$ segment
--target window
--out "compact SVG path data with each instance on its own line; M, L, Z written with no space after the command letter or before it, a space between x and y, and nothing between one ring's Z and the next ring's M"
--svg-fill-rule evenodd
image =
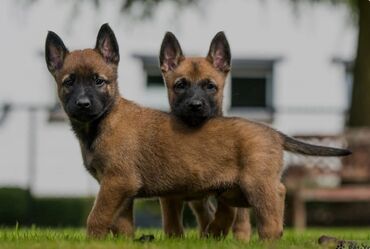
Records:
M146 79L146 83L147 87L164 87L164 84L162 76L157 74L149 74L147 71Z
M165 111L169 111L169 107L167 93L160 69L159 65L159 61L157 56L146 55L142 55L134 54L133 57L137 59L142 69L137 76L140 84L136 84L137 90L138 95L136 97L139 102L145 106L149 106L155 108Z
M158 58L154 56L137 55L133 55L142 61L143 68L146 75L145 80L146 78L146 87L150 89L153 88L163 88L165 87L164 83L159 66Z
M232 77L232 107L245 107L266 108L267 106L267 100L266 96L267 80L265 77Z
M230 112L235 115L244 116L269 122L272 118L273 110L273 69L274 63L279 59L271 59L267 60L263 59L236 59L232 61L231 84L231 93Z

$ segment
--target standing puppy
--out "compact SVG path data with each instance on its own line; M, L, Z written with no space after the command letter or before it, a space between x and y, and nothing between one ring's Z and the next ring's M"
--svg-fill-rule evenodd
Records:
M198 129L210 118L222 115L223 92L226 78L231 68L231 54L229 44L223 32L218 32L211 42L207 57L185 57L178 41L171 32L167 32L162 43L159 56L160 66L167 88L169 101L171 109L171 113L180 119L180 120L193 129ZM235 208L226 205L222 202L218 202L217 212L215 213L211 202L207 198L199 201L192 201L188 203L196 216L200 229L202 235L210 235L215 237L222 236L226 236L234 220L235 212ZM183 200L175 197L160 199L162 210L164 228L167 235L172 236L183 236L182 218ZM236 238L243 240L249 240L251 232L248 210L239 207L233 229Z
M258 232L261 239L277 239L282 237L285 189L280 180L283 163L283 150L309 155L342 156L350 153L346 150L310 145L291 138L264 125L240 118L214 117L197 129L191 129L172 115L156 110L142 107L120 96L117 81L117 69L119 61L118 45L112 29L105 23L99 31L95 48L69 52L60 38L54 32L49 32L46 40L45 53L47 65L57 84L58 96L63 107L69 118L73 130L78 138L85 167L100 184L99 192L87 222L87 232L90 237L99 238L105 237L116 222L123 224L117 228L132 227L132 199L137 198L162 197L176 196L186 200L201 199L211 195L216 195L218 200L232 207L252 207L256 213ZM121 229L120 233L127 234L127 230Z

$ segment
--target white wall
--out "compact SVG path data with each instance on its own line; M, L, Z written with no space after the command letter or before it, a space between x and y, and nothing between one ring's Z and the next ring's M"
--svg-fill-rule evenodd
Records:
M108 22L115 31L120 45L121 59L119 74L120 89L123 95L144 105L167 109L166 91L150 91L146 88L141 63L133 54L157 55L164 31L171 30L176 34L185 53L189 55L206 55L210 41L216 32L224 30L229 40L234 57L243 58L261 58L282 57L281 61L276 65L274 73L274 105L277 110L273 125L277 128L290 134L325 133L333 134L342 131L344 123L344 117L342 113L346 107L347 99L345 76L342 66L331 62L333 57L351 59L354 53L356 32L352 26L345 7L334 8L329 5L303 6L298 13L285 0L248 0L216 1L202 0L199 10L193 7L181 10L176 9L175 5L167 3L158 9L154 18L141 22L119 13L119 1L106 1L106 5L97 10L88 0L77 6L71 1L41 0L29 6L25 6L23 1L1 0L0 5L0 65L2 79L0 85L0 103L53 105L55 101L54 83L47 71L42 53L47 30L53 30L60 35L71 50L79 48L92 47L95 43L96 34L101 24ZM37 171L34 192L40 195L59 194L76 195L94 193L96 184L83 168L77 141L66 123L48 123L46 113L40 110L37 114L37 142L36 155ZM13 111L0 129L0 185L26 185L28 177L27 170L27 144L28 114L24 111ZM226 89L225 102L230 103L229 89ZM302 108L315 111L301 113Z

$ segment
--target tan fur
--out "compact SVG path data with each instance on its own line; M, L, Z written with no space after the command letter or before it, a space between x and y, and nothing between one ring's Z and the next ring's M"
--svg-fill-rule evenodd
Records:
M133 212L133 199L151 197L169 197L184 200L202 200L211 195L215 196L220 204L216 216L209 229L222 234L232 221L236 207L252 207L256 215L258 232L261 239L276 239L281 237L283 230L283 221L285 189L280 182L284 149L311 155L349 155L349 151L305 144L276 131L264 125L239 118L214 117L197 129L190 128L174 117L167 113L140 106L121 97L118 90L117 77L117 68L119 61L119 52L115 36L108 24L103 24L99 31L95 48L68 52L61 39L54 33L49 31L46 41L45 52L46 63L58 86L58 96L70 119L72 127L78 138L85 167L100 184L100 189L87 222L87 234L95 238L102 238L111 231L132 236L134 231ZM198 63L184 63L178 66L179 71L169 74L165 78L181 76L181 70L186 71L193 66L193 73L189 77L202 77L203 73L212 73L206 60L193 58ZM218 58L211 45L210 56L216 58L212 63L225 74L230 67ZM175 58L179 53L169 52L164 60ZM221 79L221 73L208 76L217 81ZM178 62L168 61L167 67L172 68ZM228 219L218 219L219 214L230 215ZM75 80L68 80L65 76L74 74ZM181 215L181 209L174 217ZM237 211L237 216L245 215ZM97 75L106 79L101 81ZM221 37L221 32L215 39ZM226 55L230 58L228 51Z
M109 81L114 82L117 80L117 67L112 64L110 67L107 67L105 62L101 59L101 55L97 53L97 51L93 49L87 49L83 50L78 50L68 54L65 59L63 68L60 70L55 72L54 77L58 85L58 96L61 97L65 94L68 89L61 86L63 79L68 75L72 73L79 74L91 74L94 72L100 72L98 73L105 76ZM112 96L119 96L118 88L113 84L108 84L104 86L106 91ZM90 65L87 68L79 64L82 60L86 65Z
M183 77L189 79L190 82L196 82L202 79L212 79L217 85L219 89L216 96L217 106L222 107L223 97L223 92L225 81L227 75L221 72L216 70L213 66L206 58L200 57L189 57L183 59L175 71L169 71L163 74L166 82L168 93L169 102L173 104L175 97L173 90L172 92L173 85L176 79ZM222 111L222 108L220 108L220 115Z
M174 71L163 71L163 75L167 86L168 96L171 109L177 97L173 87L177 79L182 78L186 78L192 85L205 79L209 79L215 83L218 89L214 97L216 101L217 111L217 115L222 115L223 91L227 74L216 69L211 62L204 57L184 57ZM206 236L219 237L227 235L233 223L236 210L219 201L216 214L214 214L212 203L206 199L189 202L191 208L196 216L201 236ZM170 236L183 236L182 217L183 200L179 198L172 198L168 201L167 198L160 198L165 233ZM235 218L233 230L236 239L249 241L251 233L251 227L249 223L249 212L242 209Z
M280 181L282 167L283 141L278 133L266 126L238 118L213 118L197 130L189 129L176 119L166 113L141 107L118 96L116 68L108 64L93 50L84 50L71 53L67 56L62 69L54 75L58 83L59 96L63 99L63 87L60 81L66 73L86 74L98 72L105 75L110 81L105 90L111 94L113 104L105 118L101 121L98 135L89 148L81 142L81 149L86 167L100 183L100 189L87 223L88 235L95 237L102 237L108 233L124 203L138 197L175 196L190 200L203 198L208 195L216 195L223 203L233 206L252 206L256 212L260 237L264 239L280 238L283 228L283 218L284 196ZM91 128L86 124L86 132Z
M97 200L88 220L88 231L90 235L101 236L107 233L114 216L122 202L128 198L137 197L165 196L174 194L182 196L187 199L199 198L209 194L216 194L220 189L229 193L241 193L244 195L230 200L226 194L220 194L221 198L225 195L225 203L240 206L252 205L255 209L260 224L259 229L262 238L278 238L282 231L283 198L279 193L282 155L282 149L280 137L269 128L242 119L222 118L216 118L211 120L198 131L189 130L165 113L143 108L123 99L119 99L110 114L103 121L101 133L94 145L94 157L87 167L103 173L98 177L101 187Z

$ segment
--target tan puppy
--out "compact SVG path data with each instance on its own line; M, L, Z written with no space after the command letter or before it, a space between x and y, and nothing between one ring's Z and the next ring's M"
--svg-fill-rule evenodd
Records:
M338 156L349 155L350 151L306 144L284 135L264 125L239 118L212 118L199 129L191 129L168 113L141 107L132 102L120 97L117 84L117 68L119 61L119 49L113 32L106 23L101 28L98 34L95 49L86 49L69 52L60 38L54 32L49 32L46 41L46 62L49 70L56 80L59 99L70 120L71 125L80 143L82 155L86 169L96 178L101 187L87 222L88 236L100 238L108 234L113 222L121 233L131 234L132 220L132 199L150 197L179 196L187 200L203 198L209 195L216 195L219 200L230 206L241 207L251 206L256 214L260 239L276 239L281 237L283 230L283 220L285 189L280 180L282 168L283 150L310 155ZM177 62L167 57L167 66ZM207 66L211 67L218 59L214 58ZM178 69L184 68L185 64L179 64Z
M226 78L230 70L231 54L229 44L223 32L220 32L212 39L207 57L185 57L178 41L172 33L167 32L162 42L159 59L160 65L167 88L171 112L188 126L194 129L198 129L210 118L222 115L223 92ZM218 202L217 214L215 218L214 208L208 199L188 202L191 208L195 214L200 228L201 235L210 235L214 237L226 236L234 220L233 232L236 238L242 240L249 240L251 233L251 228L249 220L249 214L247 209L239 208L234 222L235 208L226 205L222 202ZM175 197L168 198L160 198L162 210L164 229L166 234L172 236L183 236L182 218L183 200ZM178 66L181 64L185 65L180 70ZM173 64L168 64L169 61L176 62ZM174 74L181 75L181 77L174 76ZM214 58L217 60L213 64Z

